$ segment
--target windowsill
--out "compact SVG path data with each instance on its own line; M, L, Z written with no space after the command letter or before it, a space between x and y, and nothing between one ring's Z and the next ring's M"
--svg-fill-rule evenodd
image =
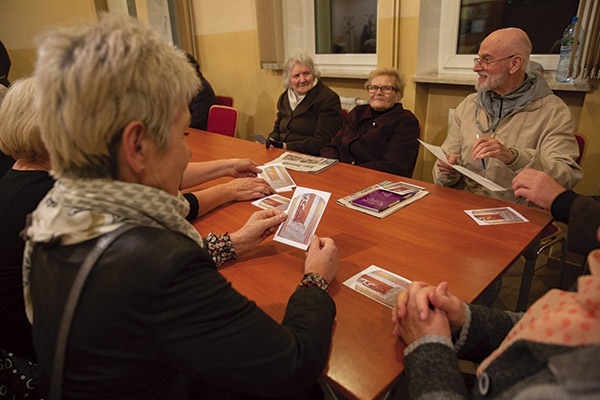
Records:
M416 76L412 78L413 82L418 83L427 83L442 84L455 85L474 86L476 78L472 75L448 74L442 74L433 73L429 74L424 74ZM594 89L593 85L588 82L570 84L566 83L558 83L553 81L551 76L545 76L546 80L552 90L557 91L591 92Z
M376 65L337 65L329 64L315 63L315 67L320 73L322 77L336 78L357 79L363 80L367 79L369 74L372 70L376 68Z
M355 79L366 80L368 77L368 73L358 71L350 71L328 70L322 70L319 68L320 73L322 77L327 78L334 78Z

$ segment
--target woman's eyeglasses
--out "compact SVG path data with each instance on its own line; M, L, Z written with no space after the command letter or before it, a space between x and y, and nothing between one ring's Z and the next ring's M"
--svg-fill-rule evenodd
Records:
M382 86L372 85L368 85L366 88L369 93L377 93L380 89L383 94L389 94L398 90L398 89L392 86L388 85Z

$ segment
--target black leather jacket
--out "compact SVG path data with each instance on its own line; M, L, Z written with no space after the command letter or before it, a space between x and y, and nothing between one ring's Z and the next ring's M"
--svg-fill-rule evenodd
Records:
M217 270L206 251L188 238L174 232L140 226L125 233L105 251L94 267L84 287L71 327L66 356L63 399L134 399L184 398L169 391L182 375L193 378L204 398L228 398L232 392L272 397L287 396L307 390L321 374L328 356L335 306L332 299L320 289L311 287L297 291L290 297L284 321L279 324L233 288ZM56 334L69 289L79 265L97 240L70 246L37 245L33 256L32 289L34 312L34 341L46 388L55 346Z

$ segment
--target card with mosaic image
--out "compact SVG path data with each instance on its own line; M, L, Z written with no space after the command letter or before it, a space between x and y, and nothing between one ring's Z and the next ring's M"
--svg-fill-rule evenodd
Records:
M297 187L287 212L288 217L279 227L272 240L287 244L291 246L306 250L312 237L315 233L330 197L330 193L302 187Z

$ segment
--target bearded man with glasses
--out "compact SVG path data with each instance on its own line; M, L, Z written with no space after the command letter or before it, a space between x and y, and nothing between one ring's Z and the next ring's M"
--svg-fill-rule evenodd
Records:
M412 176L418 152L419 122L411 111L404 109L400 101L404 93L405 81L396 70L389 68L380 68L371 72L365 86L369 96L369 104L360 105L351 110L343 121L340 129L330 142L321 149L320 155L324 157L338 159L343 162L408 177Z
M474 59L473 71L479 76L475 87L477 92L466 97L456 108L452 125L442 146L448 163L438 160L433 169L435 183L487 196L525 204L525 199L515 197L512 188L512 179L526 167L546 172L563 187L571 190L584 175L576 160L579 154L577 143L573 134L574 124L572 116L566 104L552 92L545 80L539 72L526 73L532 48L530 39L523 30L516 28L505 28L493 32L482 41L478 54ZM492 191L454 170L449 164L461 165L488 178L506 189L505 191Z

